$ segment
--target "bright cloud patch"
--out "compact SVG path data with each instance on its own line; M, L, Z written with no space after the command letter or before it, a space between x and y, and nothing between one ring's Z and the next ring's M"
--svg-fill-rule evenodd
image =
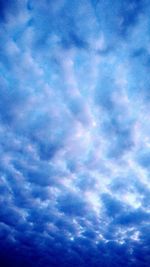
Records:
M0 0L0 139L0 175L0 265L4 267L17 266L41 267L60 266L64 267L75 266L85 267L89 266L94 267L107 266L148 267L150 263L150 184L149 180L150 160L150 116L149 95L150 81L149 77L150 59L150 5L148 0L113 1L85 0L78 1L60 0L51 1L21 0L6 1Z

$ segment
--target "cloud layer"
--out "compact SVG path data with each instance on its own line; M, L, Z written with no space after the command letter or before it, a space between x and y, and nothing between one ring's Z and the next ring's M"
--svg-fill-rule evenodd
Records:
M149 95L150 39L149 20L150 4L145 0L115 1L83 0L79 1L59 0L52 1L18 0L8 1L0 0L0 69L1 73L0 82L0 152L1 156L0 167L0 262L3 267L16 266L35 266L40 267L61 266L66 267L107 266L148 267L150 260L149 252L150 242L149 234L150 230L150 199L149 166L150 156Z

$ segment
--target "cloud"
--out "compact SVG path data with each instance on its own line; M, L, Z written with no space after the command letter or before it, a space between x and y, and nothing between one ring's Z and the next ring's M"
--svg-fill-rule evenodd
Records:
M149 260L149 172L149 149L150 145L149 130L149 79L147 74L149 66L149 4L145 1L110 2L83 0L79 2L63 0L51 1L23 1L0 1L0 31L1 35L0 50L0 69L1 73L0 84L0 152L1 156L0 167L1 178L0 183L0 261L3 266L26 266L51 266L122 266L149 266Z

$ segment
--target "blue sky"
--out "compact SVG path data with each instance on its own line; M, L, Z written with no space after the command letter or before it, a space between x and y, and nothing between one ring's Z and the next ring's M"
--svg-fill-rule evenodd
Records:
M0 159L0 266L5 267L88 267L121 267L148 267L150 263L150 148L150 80L149 76L150 64L150 4L148 0L57 0L53 1L43 0L0 0Z

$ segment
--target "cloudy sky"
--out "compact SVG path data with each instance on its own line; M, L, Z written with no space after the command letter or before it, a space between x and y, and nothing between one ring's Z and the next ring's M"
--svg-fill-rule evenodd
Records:
M0 266L5 267L116 267L150 267L150 102L150 0L6 0L0 0L0 164Z

